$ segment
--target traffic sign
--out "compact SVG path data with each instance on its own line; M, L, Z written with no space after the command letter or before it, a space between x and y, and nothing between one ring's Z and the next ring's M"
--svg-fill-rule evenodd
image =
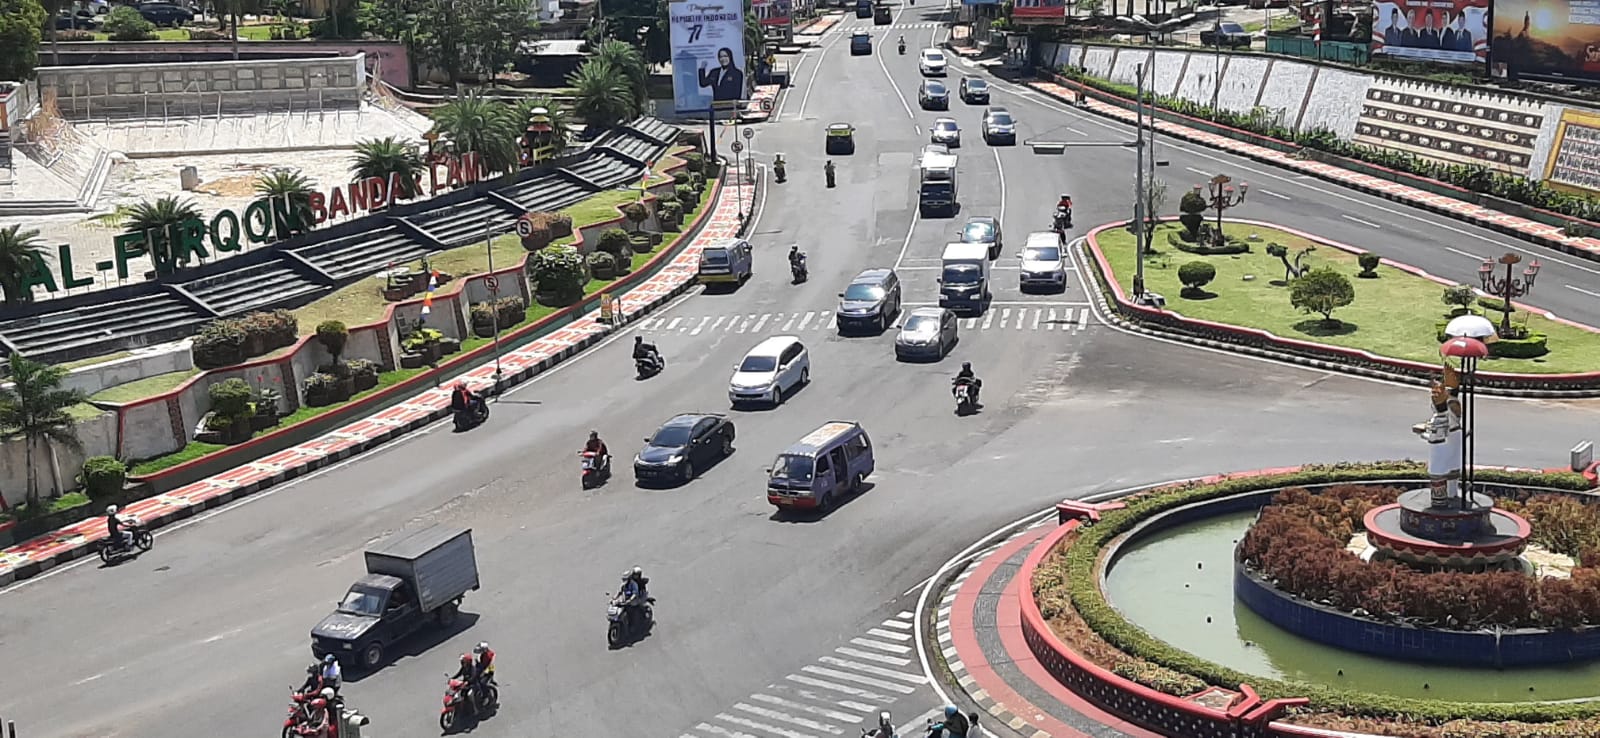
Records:
M744 149L742 142L734 141L731 146L733 153L737 154L741 153Z
M752 139L755 134L754 130L750 128L745 128L742 135L747 140Z
M761 100L761 107L764 112L770 112L773 108L773 98L765 98Z
M532 235L533 229L531 221L525 216L518 219L516 223L516 231L518 235L525 238Z
M498 292L498 281L496 277L491 275L485 278L485 283L488 289L492 292Z

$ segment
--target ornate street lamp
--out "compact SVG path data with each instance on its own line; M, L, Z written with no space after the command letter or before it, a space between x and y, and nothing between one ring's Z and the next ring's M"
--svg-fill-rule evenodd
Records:
M1515 338L1511 328L1512 300L1530 294L1541 266L1537 259L1532 260L1519 279L1513 277L1513 266L1521 262L1521 256L1515 253L1509 252L1498 259L1498 263L1505 266L1505 277L1496 277L1494 273L1496 268L1494 260L1485 259L1478 269L1481 285L1484 291L1503 300L1503 318L1498 335L1503 338Z
M1488 356L1490 351L1486 343L1495 340L1496 335L1493 323L1478 315L1462 315L1451 320L1445 327L1445 333L1449 338L1440 346L1440 356L1447 361L1451 358L1458 359L1461 369L1461 380L1457 391L1460 399L1462 432L1460 449L1462 464L1460 481L1462 508L1467 509L1474 497L1476 371L1479 360Z
M1216 210L1215 245L1221 246L1225 243L1222 227L1223 210L1242 204L1245 200L1249 184L1241 182L1236 190L1232 185L1230 176L1219 174L1208 182L1209 192L1208 204L1210 208ZM1201 185L1194 185L1194 193L1201 196Z

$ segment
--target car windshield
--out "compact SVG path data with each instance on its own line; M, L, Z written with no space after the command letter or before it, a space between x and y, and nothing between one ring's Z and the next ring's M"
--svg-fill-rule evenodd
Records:
M906 323L903 329L907 334L924 335L933 334L937 332L939 325L939 319L931 316L913 316Z
M935 82L928 82L926 85L926 89L929 94L936 95L946 94L946 90L942 83Z
M943 62L944 58L941 52L929 50L924 52L924 58L929 62Z
M981 274L977 266L970 265L957 265L944 268L942 278L944 283L960 285L967 284L976 284L980 279Z
M726 265L729 261L729 256L726 251L716 250L707 250L702 252L701 257L701 261L706 264L713 265Z
M1045 247L1029 247L1024 250L1023 259L1031 261L1056 261L1061 258L1059 247L1051 246Z
M969 79L967 82L967 87L969 91L974 91L981 92L987 90L987 83L980 79Z
M958 130L957 124L953 121L939 121L935 123L935 129L942 132L953 132Z
M801 482L808 482L813 478L814 459L805 456L784 454L778 457L774 463L771 474L772 478Z
M976 222L966 224L962 234L962 238L963 242L972 243L981 243L992 242L994 237L994 226L988 223Z
M857 33L852 36L852 40L859 40L861 41L870 40L870 35L866 33Z
M353 588L346 595L337 607L337 611L342 613L369 616L381 616L384 597L380 592L365 589Z
M1225 33L1245 33L1244 28L1240 25L1236 23L1225 22L1220 24L1220 30Z
M850 284L844 294L844 299L848 301L854 301L875 302L882 299L884 295L884 289L875 284Z
M691 435L691 428L686 425L674 425L661 427L651 439L649 443L654 446L672 448L682 447L687 445Z
M998 125L1010 125L1012 120L1008 113L993 113L989 119L991 124Z
M774 371L777 365L776 358L771 356L760 356L752 355L746 357L737 371L745 372L768 373Z

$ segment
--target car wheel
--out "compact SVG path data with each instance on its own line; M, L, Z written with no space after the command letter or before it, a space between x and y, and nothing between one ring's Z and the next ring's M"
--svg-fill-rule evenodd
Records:
M861 473L857 473L852 477L850 490L854 494L859 494L862 490L864 483L864 478Z
M733 452L733 442L731 437L725 434L721 437L720 454L725 458L730 456Z
M801 377L798 386L804 386L809 385L810 380L809 377L809 367L804 367L801 373Z
M382 662L384 655L384 650L382 644L378 642L371 643L362 650L362 665L369 670L376 669Z
M784 396L784 392L782 386L775 383L769 399L771 405L774 409L782 404Z
M691 481L695 478L695 470L691 461L685 460L680 468L680 475L682 483L687 483Z

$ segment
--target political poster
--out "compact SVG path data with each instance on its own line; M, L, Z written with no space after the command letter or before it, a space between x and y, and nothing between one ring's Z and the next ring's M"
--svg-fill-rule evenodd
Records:
M1489 46L1488 25L1490 10L1490 0L1378 0L1374 5L1371 54L1444 63L1469 64L1482 63L1486 60Z
M762 27L787 26L793 22L793 0L752 0L751 7Z
M748 76L740 65L745 64L743 0L671 0L668 5L675 108L679 115L702 113L712 110L738 110L750 96Z
M1554 147L1547 164L1545 175L1546 183L1558 189L1590 195L1600 192L1600 114L1568 108L1562 113L1556 134Z
M1015 24L1061 24L1065 22L1067 11L1065 0L1015 0L1012 12L1012 19Z
M1600 78L1600 0L1497 0L1493 22L1490 59L1497 76L1502 72L1511 76Z

